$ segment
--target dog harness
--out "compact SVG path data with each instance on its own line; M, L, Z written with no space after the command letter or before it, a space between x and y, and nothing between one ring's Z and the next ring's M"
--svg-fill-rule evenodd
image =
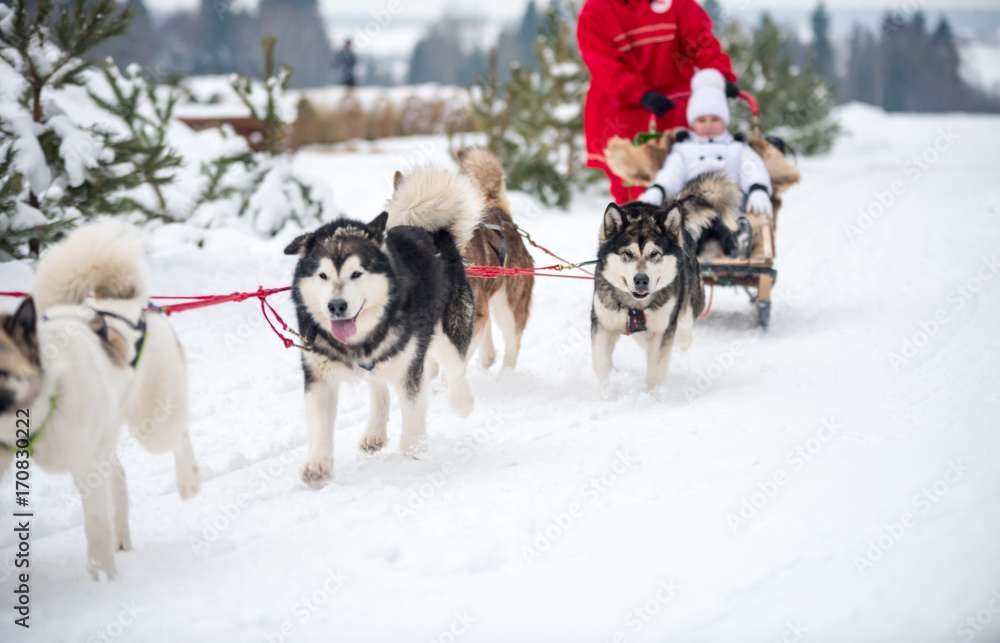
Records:
M487 238L487 242L496 255L500 266L506 268L508 256L505 232L502 226L494 224L489 224L481 223L480 226L484 229L488 229L493 230L499 234L501 242L501 248L497 249Z
M26 451L29 458L33 456L33 447L35 442L47 425L55 410L57 399L57 391L54 389L50 398L49 409L40 427L34 433L29 436L26 447L20 449L17 445L17 442L13 445L0 441L0 446L14 453L21 451Z
M135 355L129 364L132 369L136 368L143 351L147 334L146 311L142 312L137 323L134 323L118 314L108 311L95 310L103 325L95 331L100 338L106 343L110 342L109 334L109 329L106 318L109 317L121 321L139 334L134 344Z
M645 313L643 309L630 309L628 312L625 334L630 335L634 333L646 331L647 330Z

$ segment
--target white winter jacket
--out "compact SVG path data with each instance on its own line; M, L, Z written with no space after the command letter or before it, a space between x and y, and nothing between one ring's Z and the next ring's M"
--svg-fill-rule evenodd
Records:
M691 132L681 132L688 135L674 144L663 166L639 200L659 205L677 196L687 182L706 172L723 170L736 180L745 196L755 189L764 190L768 196L772 196L772 185L763 160L747 143L736 140L728 131L713 139L700 137Z

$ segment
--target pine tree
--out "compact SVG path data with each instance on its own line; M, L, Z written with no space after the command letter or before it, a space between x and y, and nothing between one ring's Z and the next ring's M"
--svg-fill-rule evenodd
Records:
M83 86L86 71L92 66L83 57L101 42L126 32L131 16L130 10L119 6L114 0L76 0L71 4L52 5L44 0L36 0L35 11L30 10L25 0L15 0L10 7L0 5L0 64L8 66L16 74L19 94L18 111L5 126L5 135L17 157L2 164L5 189L9 194L17 183L22 187L16 217L4 219L0 249L13 256L22 256L26 248L32 255L79 219L120 211L110 200L113 195L136 184L136 179L114 169L115 151L101 144L102 133L95 128L80 126L48 99L52 92L72 85ZM9 171L21 176L12 184Z
M748 35L736 22L730 25L724 46L731 58L742 87L755 96L761 112L761 126L764 134L781 136L794 150L806 154L822 153L830 149L839 128L830 116L834 101L833 93L825 81L810 70L799 67L787 49L791 37L782 31L768 13L764 13L758 26ZM749 111L742 103L734 109L734 123L738 128L749 129Z
M872 104L876 103L877 86L875 58L876 54L874 40L874 36L866 29L859 25L855 24L852 33L850 43L850 55L844 80L838 88L838 99L843 102L856 100Z
M327 36L317 0L260 0L257 22L262 31L275 36L279 45L276 54L294 69L295 73L290 82L296 87L306 87L326 84L330 79L330 66L334 53Z
M275 70L275 55L276 37L270 35L263 38L262 47L265 64L264 73L263 96L249 77L233 78L232 86L255 119L263 125L263 150L257 154L240 154L224 157L202 167L208 175L208 184L197 205L236 193L240 194L239 215L250 219L258 232L271 235L276 234L290 219L304 228L319 224L323 211L323 204L314 197L313 187L296 177L289 157L284 153L284 140L291 114L284 113L282 107L289 102L287 94L291 70L286 64ZM248 180L238 188L223 179L236 164L244 166L249 174ZM281 212L274 211L275 193L280 194Z
M133 167L131 175L138 188L152 192L153 199L144 199L133 190L114 198L113 209L117 211L131 210L141 212L148 218L156 218L171 222L177 219L169 211L161 189L175 180L173 170L181 166L182 157L166 143L167 129L180 93L170 88L161 93L159 86L144 81L138 64L129 65L124 75L109 61L101 69L110 92L110 96L102 96L89 87L87 93L97 106L119 119L125 126L127 135L102 131L105 146L114 149L116 160Z
M810 47L810 64L812 69L817 75L826 80L831 87L835 87L835 70L833 49L829 37L830 19L824 3L820 2L816 9L811 15L811 22L813 33L813 41Z
M585 180L582 133L582 106L589 77L573 40L568 22L554 6L546 11L546 20L537 42L535 55L540 67L536 71L527 66L515 65L511 67L512 80L500 89L496 71L496 54L491 55L491 72L489 78L480 78L472 99L474 109L484 125L491 150L499 157L507 173L507 186L533 193L544 203L566 208L571 200L571 188Z
M726 32L726 26L722 9L718 1L716 0L706 0L703 4L703 8L711 20L713 25L713 32L717 34Z

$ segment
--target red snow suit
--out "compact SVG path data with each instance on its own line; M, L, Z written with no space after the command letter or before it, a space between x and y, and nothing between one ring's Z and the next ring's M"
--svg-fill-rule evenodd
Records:
M643 95L652 90L668 96L690 90L690 81L696 69L711 68L719 70L727 80L737 82L729 59L713 34L711 19L694 0L586 0L579 17L577 36L582 57L592 76L585 107L584 122L589 166L603 169L611 180L612 195L619 204L638 197L642 188L627 190L607 166L604 155L607 140L616 135L631 139L638 132L647 130L652 113L638 104ZM656 120L659 131L687 124L686 115L687 99L675 100L675 107Z

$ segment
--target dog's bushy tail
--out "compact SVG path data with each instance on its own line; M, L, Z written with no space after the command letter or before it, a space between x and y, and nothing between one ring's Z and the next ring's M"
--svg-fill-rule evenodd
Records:
M467 243L476 227L480 226L484 204L476 189L467 177L442 167L424 166L405 176L397 171L394 182L394 194L385 207L388 217L387 228L404 225L419 227L432 233L447 229L460 249Z
M736 217L742 196L740 189L734 180L724 172L720 171L702 174L689 182L678 195L676 201L682 207L685 227L694 239L698 239L703 231L711 226L717 218L731 230L736 230Z
M32 287L32 296L40 313L54 306L66 304L80 304L91 294L98 299L136 300L145 303L147 296L148 275L144 259L144 244L137 234L124 223L117 221L107 221L79 228L44 254L39 263Z
M499 207L509 212L509 207L506 196L505 179L503 168L499 160L489 149L481 147L468 147L457 150L456 158L463 173L469 177L485 201L487 207Z

